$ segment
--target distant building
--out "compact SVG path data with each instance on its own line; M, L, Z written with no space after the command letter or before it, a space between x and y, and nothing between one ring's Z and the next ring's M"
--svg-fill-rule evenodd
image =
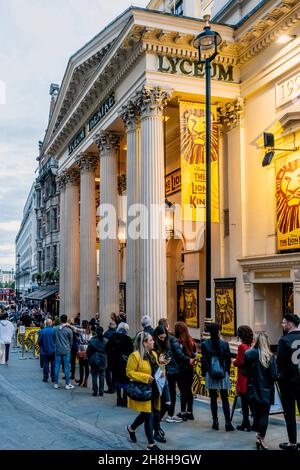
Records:
M9 271L10 270L2 270L0 267L0 284L10 284L14 282L15 278L15 274L13 269Z
M20 228L16 237L15 243L16 245L16 288L17 294L23 297L32 290L32 275L37 272L37 257L36 234L36 227L37 227L35 206L36 202L35 195L35 183L32 186L23 211L23 217Z

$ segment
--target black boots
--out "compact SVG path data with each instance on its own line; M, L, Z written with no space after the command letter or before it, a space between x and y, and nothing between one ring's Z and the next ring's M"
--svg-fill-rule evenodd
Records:
M236 429L242 431L251 432L251 426L249 420L247 421L243 421L241 425L237 426Z
M225 428L226 432L234 431L235 429L231 423L232 422L228 421L225 423Z
M212 429L217 430L219 430L219 425L218 418L214 418L216 419L213 419L213 422Z

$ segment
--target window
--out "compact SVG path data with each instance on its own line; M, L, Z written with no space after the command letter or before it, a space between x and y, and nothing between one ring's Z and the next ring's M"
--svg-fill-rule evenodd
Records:
M57 230L58 228L58 219L57 215L58 213L57 208L54 208L52 211L52 230Z
M50 211L48 211L46 215L46 232L49 233L50 231Z
M50 257L51 253L50 252L50 246L47 247L46 256L46 270L50 270L50 261L51 263Z
M41 191L39 190L38 189L36 195L36 199L37 207L40 208L41 206Z
M178 0L180 1L177 1L175 5L175 9L174 11L175 15L182 16L183 16L183 0Z
M53 245L53 269L56 269L57 267L57 245Z
M224 212L224 238L229 236L230 234L229 216L229 209L225 209Z

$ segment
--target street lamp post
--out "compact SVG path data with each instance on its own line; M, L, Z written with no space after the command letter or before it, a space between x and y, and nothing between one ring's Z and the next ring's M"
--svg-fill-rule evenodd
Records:
M218 32L212 31L209 25L210 15L204 16L205 24L203 31L198 35L194 41L194 47L198 48L199 62L205 65L205 77L206 99L206 182L206 218L205 222L206 236L206 317L205 321L207 325L211 320L211 63L218 54L218 47L222 40Z

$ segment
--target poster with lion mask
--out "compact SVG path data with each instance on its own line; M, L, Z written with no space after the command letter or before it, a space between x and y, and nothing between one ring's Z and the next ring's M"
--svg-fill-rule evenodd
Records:
M177 317L178 321L184 321L188 327L197 328L199 327L199 285L198 281L185 281L183 285L177 285Z
M276 200L277 222L277 248L281 251L299 249L300 247L300 154L298 154L286 157L276 159Z
M180 101L180 103L181 169L181 191L182 217L184 221L201 222L205 222L206 192L206 174L205 161L206 163L205 148L206 135L205 128L205 104ZM219 195L218 172L218 129L216 116L217 110L217 106L211 106L211 222L219 222Z
M215 321L219 324L221 328L220 332L222 334L234 336L236 333L236 322L235 299L235 279L228 281L225 279L223 280L215 280Z

